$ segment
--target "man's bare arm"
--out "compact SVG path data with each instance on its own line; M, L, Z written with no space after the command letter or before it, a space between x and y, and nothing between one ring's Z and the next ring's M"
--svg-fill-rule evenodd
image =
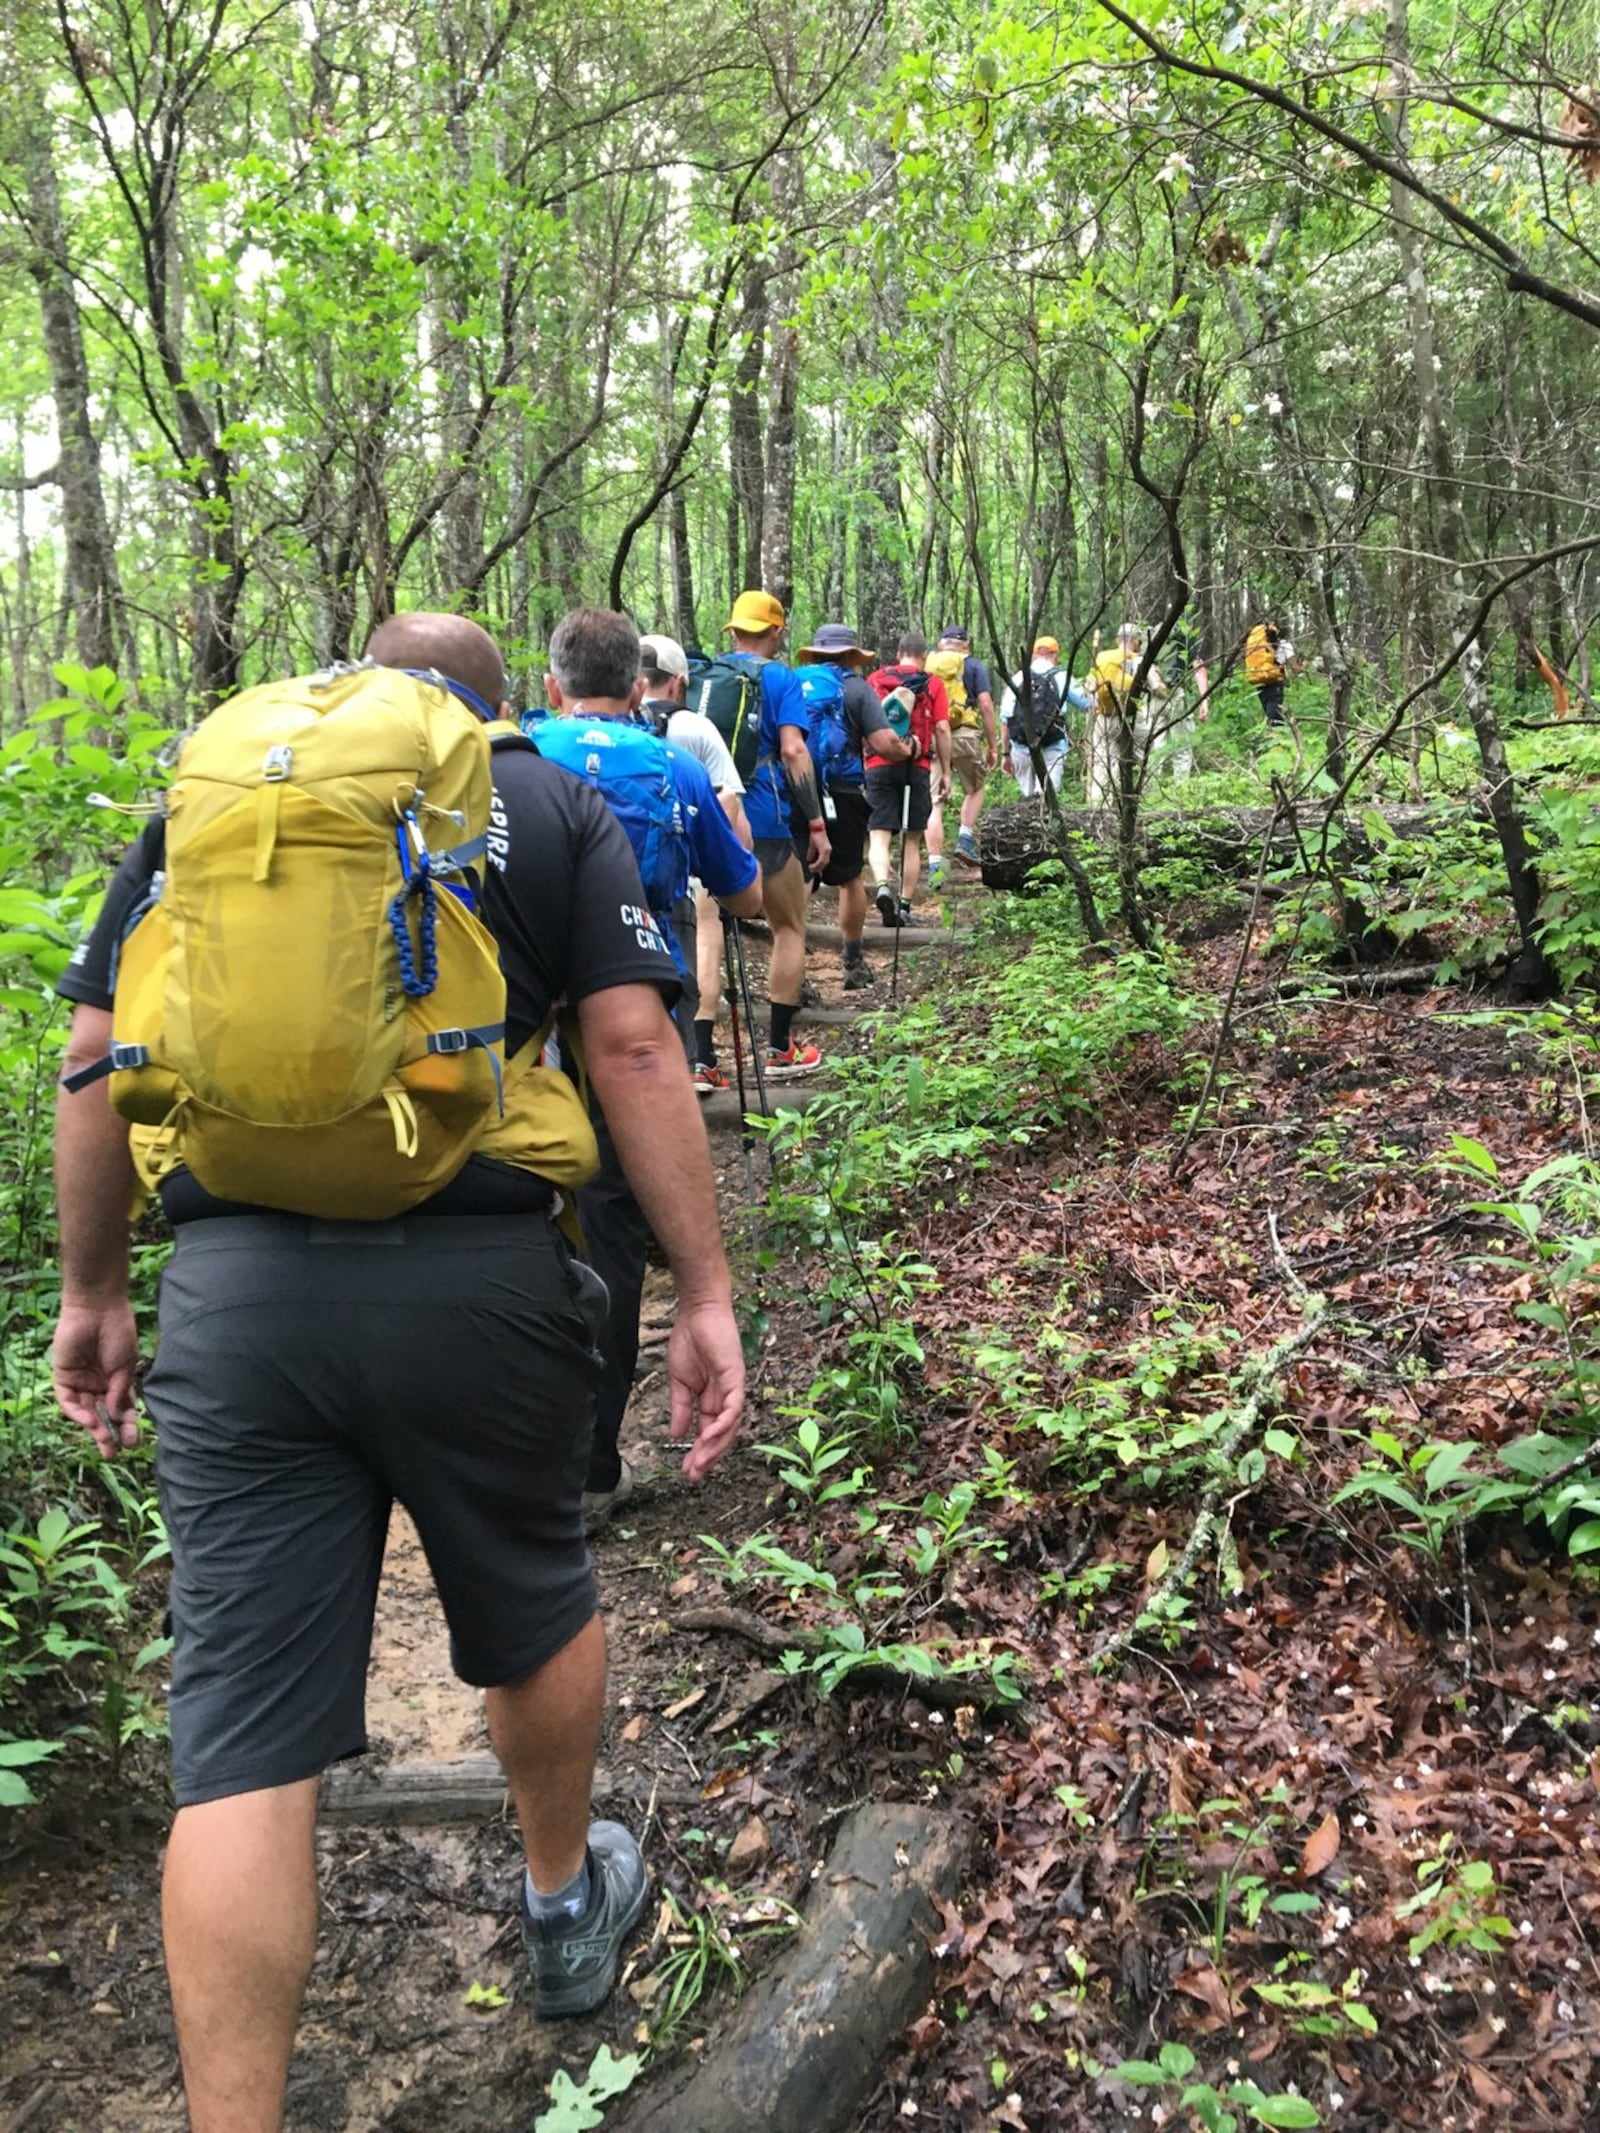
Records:
M58 1094L55 1161L63 1293L53 1350L55 1395L64 1414L91 1432L105 1457L137 1441L138 1430L133 1381L138 1358L136 1329L128 1299L129 1217L135 1186L126 1122L110 1109L107 1080L101 1079L73 1094L63 1089ZM64 1071L69 1074L104 1057L111 1044L112 1016L105 1010L79 1004L71 1026Z
M673 1437L695 1436L684 1471L697 1480L726 1452L736 1435L744 1404L744 1362L732 1310L731 1279L723 1250L709 1145L680 1040L653 986L623 985L596 993L581 1001L578 1012L588 1070L615 1142L625 1175L670 1262L679 1295L679 1314L669 1349Z
M783 724L780 728L780 750L791 796L807 823L810 831L809 870L819 874L831 859L831 841L826 832L819 781L803 728Z

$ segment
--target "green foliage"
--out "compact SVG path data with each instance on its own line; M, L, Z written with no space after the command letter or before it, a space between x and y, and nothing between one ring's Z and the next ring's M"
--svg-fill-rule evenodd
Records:
M1418 1890L1395 1908L1397 1921L1420 1920L1409 1942L1409 1954L1416 1959L1437 1945L1492 1955L1516 1937L1513 1925L1496 1907L1502 1899L1499 1884L1488 1862L1457 1857L1455 1834L1446 1831L1434 1852L1417 1866Z
M1240 2111L1249 2123L1270 2128L1315 2128L1322 2124L1321 2116L1305 2098L1292 2093L1268 2095L1249 2081L1233 2080L1220 2090L1208 2083L1191 2080L1197 2065L1194 2053L1182 2044L1170 2042L1161 2046L1156 2061L1128 2060L1110 2068L1111 2075L1129 2085L1171 2092L1176 2110L1192 2112L1194 2121L1208 2133L1237 2133L1241 2124Z
M1529 1357L1529 1366L1542 1368L1552 1387L1545 1428L1487 1451L1469 1441L1407 1443L1388 1425L1372 1429L1368 1441L1375 1456L1334 1497L1333 1502L1380 1501L1400 1510L1408 1521L1400 1537L1435 1560L1475 1521L1492 1514L1517 1515L1528 1525L1541 1527L1573 1558L1600 1552L1600 1352L1593 1321L1596 1270L1600 1267L1600 1162L1569 1154L1535 1168L1515 1196L1471 1202L1468 1211L1497 1220L1509 1233L1513 1247L1499 1258L1524 1275L1533 1294L1515 1307L1518 1317L1555 1335L1559 1350L1553 1363ZM1483 1143L1457 1135L1448 1162L1453 1169L1482 1186L1500 1183L1500 1167Z
M788 1937L799 1929L800 1919L791 1906L769 1896L746 1902L716 1880L698 1881L692 1903L685 1903L672 1888L664 1892L662 1925L657 1929L667 1952L642 1982L652 2059L671 2050L695 2019L706 1997L722 1988L742 1997L751 1973L746 1951L748 1944L768 1944Z
M557 2071L550 2086L548 2107L533 2120L534 2133L589 2133L603 2124L604 2114L599 2106L626 2092L636 2079L644 2062L639 2054L614 2055L609 2045L600 2045L580 2085L563 2068Z

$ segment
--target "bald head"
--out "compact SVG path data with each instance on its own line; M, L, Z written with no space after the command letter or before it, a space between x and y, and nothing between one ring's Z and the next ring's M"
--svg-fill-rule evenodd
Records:
M366 646L367 657L380 665L403 669L433 670L469 688L497 711L508 697L503 657L494 639L474 621L456 614L422 611L392 617L376 626Z

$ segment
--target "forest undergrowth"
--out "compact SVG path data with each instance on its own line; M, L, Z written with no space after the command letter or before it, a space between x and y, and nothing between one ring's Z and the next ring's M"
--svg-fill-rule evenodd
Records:
M1504 1014L1458 993L1276 1000L1273 967L1253 964L1210 1111L1193 1110L1236 940L1096 966L1051 934L1049 905L994 920L985 946L875 1037L842 1094L775 1128L765 1293L791 1299L765 1334L787 1366L765 1390L783 1414L764 1529L735 1547L709 1540L677 1588L791 1630L783 1665L823 1697L818 1729L777 1723L757 1751L764 1790L901 1789L968 1818L982 1868L942 1927L936 1992L865 2128L1178 2126L1575 2127L1591 2123L1597 1965L1600 1662L1590 1269L1597 1186L1586 1097L1596 1054L1582 1014Z

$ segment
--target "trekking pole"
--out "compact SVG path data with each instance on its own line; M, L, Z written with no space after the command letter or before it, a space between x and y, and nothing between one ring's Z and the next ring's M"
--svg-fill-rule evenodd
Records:
M902 804L901 845L901 889L903 898L906 857L906 839L909 833L909 818L912 783L911 770L908 766ZM901 914L897 908L892 950L891 1003L897 1003L900 935L903 928Z
M739 1098L741 1142L747 1197L753 1206L755 1198L753 1159L753 1137L749 1123L740 1025L741 1011L738 1001L733 958L736 921L726 917L723 922L726 995L729 1007L734 1053L736 1084Z
M734 960L737 970L738 986L743 1006L760 1114L769 1116L766 1084L761 1061L761 1049L755 1033L755 1021L742 938L738 920L729 920L724 923L730 927ZM770 1168L771 1152L770 1141L767 1146Z

